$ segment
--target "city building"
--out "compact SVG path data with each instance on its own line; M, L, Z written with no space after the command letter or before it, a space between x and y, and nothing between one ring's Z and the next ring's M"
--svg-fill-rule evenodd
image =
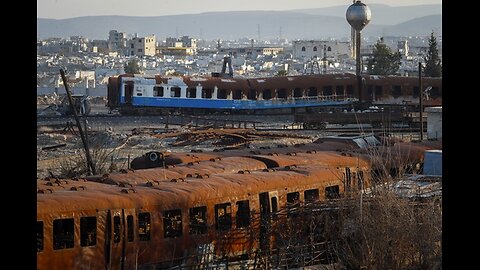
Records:
M128 45L127 46L129 51L129 55L132 56L154 56L156 53L156 40L155 35L150 35L143 37L139 37L135 36L135 37L128 41Z
M341 59L350 58L350 42L332 41L301 40L293 41L292 51L294 59L305 60L313 58L324 58L324 47L325 45L326 57L328 58Z

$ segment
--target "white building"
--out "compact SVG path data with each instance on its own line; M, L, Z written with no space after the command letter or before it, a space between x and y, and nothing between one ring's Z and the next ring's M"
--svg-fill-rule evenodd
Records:
M132 56L146 56L146 55L150 56L154 56L156 52L156 40L155 35L147 35L149 36L141 37L135 37L130 40L129 39L128 45L129 55Z
M322 58L324 57L324 47L325 45L326 56L327 58L342 59L349 58L350 54L350 42L332 41L301 40L293 41L293 45L292 50L293 54L293 58L301 60L301 59L305 59L305 60L313 58L313 57Z

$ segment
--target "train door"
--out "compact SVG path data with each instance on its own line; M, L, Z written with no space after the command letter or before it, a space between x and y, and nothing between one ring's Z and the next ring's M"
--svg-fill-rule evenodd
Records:
M135 226L135 209L115 209L108 211L107 218L106 235L106 244L108 245L106 249L106 269L115 270L133 269L136 263L136 255Z
M269 194L268 192L264 192L259 194L260 210L260 249L264 250L265 251L269 249L269 238L268 233L270 225L270 203Z
M128 104L132 104L132 100L133 94L134 86L133 82L127 82L125 85L125 103Z

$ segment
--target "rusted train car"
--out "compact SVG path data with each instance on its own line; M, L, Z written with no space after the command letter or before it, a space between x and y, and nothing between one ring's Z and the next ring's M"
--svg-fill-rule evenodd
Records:
M390 163L376 164L383 156L392 156L391 152L380 149L373 137L352 137L348 139L324 138L314 143L254 151L232 151L228 153L218 152L172 155L168 166L81 179L45 179L37 181L37 269L165 269L184 262L184 258L189 255L198 255L200 247L211 246L218 255L241 256L264 245L272 245L261 225L272 221L271 216L279 211L289 211L307 202L328 200L370 187L374 171L381 166L392 168L417 162L420 158L419 153L428 146L415 146L399 143L392 146L385 142L380 142L395 153L397 159L389 159ZM369 154L366 145L375 147L374 161Z
M245 79L241 78L205 77L196 76L172 77L153 76L151 77L126 74L109 78L108 87L108 99L107 106L111 109L117 109L122 113L128 114L132 113L143 114L182 112L247 112L262 113L304 111L308 108L314 108L336 106L344 106L361 101L360 104L397 105L413 105L418 104L419 89L418 78L412 77L386 76L364 76L362 90L360 94L355 75L347 73L333 74L293 76ZM429 99L425 101L425 106L442 104L442 78L423 78L423 86L430 89Z
M339 153L330 153L343 166L334 168L319 164L290 166L256 170L243 170L232 173L213 173L205 177L187 177L180 181L164 181L153 184L141 182L131 185L75 180L39 180L37 200L37 269L135 269L168 268L172 261L193 253L200 244L209 244L231 256L240 255L260 245L260 238L247 242L244 234L253 230L259 232L259 220L267 221L271 213L294 205L299 206L302 201L323 200L340 196L348 190L358 190L358 185L368 188L369 170L368 160L343 156ZM252 163L263 163L265 168L281 162L281 156L264 156L250 159ZM294 162L295 155L285 156L285 164ZM238 163L233 159L223 165L233 167ZM344 184L343 173L348 176L348 186ZM364 182L354 181L354 175ZM311 153L311 158L315 160L315 153Z

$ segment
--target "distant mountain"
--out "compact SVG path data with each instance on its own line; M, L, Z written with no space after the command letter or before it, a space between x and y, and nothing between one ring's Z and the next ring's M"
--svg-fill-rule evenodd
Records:
M188 35L199 38L201 32L204 39L233 39L241 37L258 38L258 25L260 25L260 38L265 39L279 37L281 27L282 37L293 39L319 39L348 37L350 33L350 27L345 17L309 14L303 13L298 11L256 11L218 12L182 15L147 17L117 16L95 16L81 17L59 20L37 18L37 37L41 39L51 37L62 37L67 38L73 35L78 35L93 39L107 39L109 31L113 29L131 34L138 33L140 37L149 34L155 34L158 38L173 37L177 35ZM393 26L371 22L362 33L374 36L402 33L402 35L427 35L434 29L441 29L441 14L414 19Z
M372 24L385 25L394 25L413 19L430 15L435 15L442 14L442 5L427 5L405 6L393 7L382 4L368 4L368 6L371 10L372 14ZM344 6L335 6L331 7L314 9L305 9L291 10L297 12L314 15L322 15L335 16L345 18L347 8Z
M377 33L376 36L397 36L406 35L410 36L421 35L428 35L433 31L437 34L442 34L442 15L431 15L414 19L392 26L385 27L381 29L377 29L375 33ZM368 26L365 31L365 34L372 35L368 30Z

